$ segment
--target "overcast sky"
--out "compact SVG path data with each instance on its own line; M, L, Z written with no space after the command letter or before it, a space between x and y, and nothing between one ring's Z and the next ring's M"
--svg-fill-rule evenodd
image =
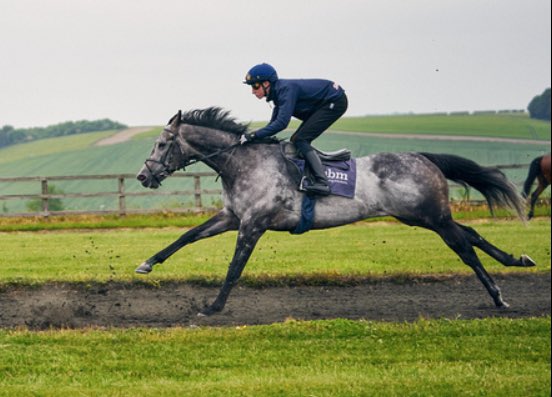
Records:
M347 115L514 109L525 109L532 98L550 87L551 59L551 0L277 0L0 0L0 125L11 125L17 128L48 125L70 120L109 118L132 126L164 124L176 111L218 105L230 110L241 121L268 120L272 111L267 103L256 99L242 82L247 70L256 63L267 62L275 66L282 78L325 78L336 81L346 89L350 104Z

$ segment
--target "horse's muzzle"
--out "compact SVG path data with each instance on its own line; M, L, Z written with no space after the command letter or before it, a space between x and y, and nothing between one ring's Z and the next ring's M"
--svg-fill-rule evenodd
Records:
M150 188L151 186L151 178L148 178L146 175L142 174L138 174L136 178L142 185L142 186L146 188Z
M151 174L148 170L144 168L137 174L136 179L141 183L143 187L147 188L156 189L160 186L160 181Z

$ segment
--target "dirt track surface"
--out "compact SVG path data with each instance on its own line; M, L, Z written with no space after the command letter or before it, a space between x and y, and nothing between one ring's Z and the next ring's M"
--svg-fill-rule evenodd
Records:
M469 319L491 317L508 317L513 318L551 315L551 276L543 273L499 275L495 277L506 301L512 306L508 309L496 309L487 293L475 276L460 276L437 279L431 278L401 280L372 280L359 285L342 287L330 286L269 287L265 288L236 287L230 297L227 306L221 313L208 317L197 317L197 311L216 297L217 287L201 287L183 283L167 282L155 287L141 284L108 283L89 286L76 284L49 284L38 287L7 287L0 291L0 328L25 327L32 329L96 327L115 327L228 326L266 324L284 321L289 318L306 320L340 318L401 322L425 318Z

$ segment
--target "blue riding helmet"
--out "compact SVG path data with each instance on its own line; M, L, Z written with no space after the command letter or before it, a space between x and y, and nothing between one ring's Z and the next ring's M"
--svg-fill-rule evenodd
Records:
M254 66L250 69L246 75L244 83L250 85L257 83L261 83L267 81L273 83L278 80L278 76L276 70L270 65L266 63L262 63Z

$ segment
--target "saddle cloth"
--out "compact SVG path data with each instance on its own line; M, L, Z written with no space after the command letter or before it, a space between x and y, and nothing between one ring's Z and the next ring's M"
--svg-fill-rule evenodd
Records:
M323 152L315 149L325 167L325 173L329 183L332 195L336 195L349 198L353 198L355 194L356 180L356 162L351 156L350 151L344 149L334 152ZM288 168L298 187L298 189L304 191L304 184L306 179L310 178L310 172L305 166L305 160L301 158L293 143L285 141L280 143L283 156L287 160Z

